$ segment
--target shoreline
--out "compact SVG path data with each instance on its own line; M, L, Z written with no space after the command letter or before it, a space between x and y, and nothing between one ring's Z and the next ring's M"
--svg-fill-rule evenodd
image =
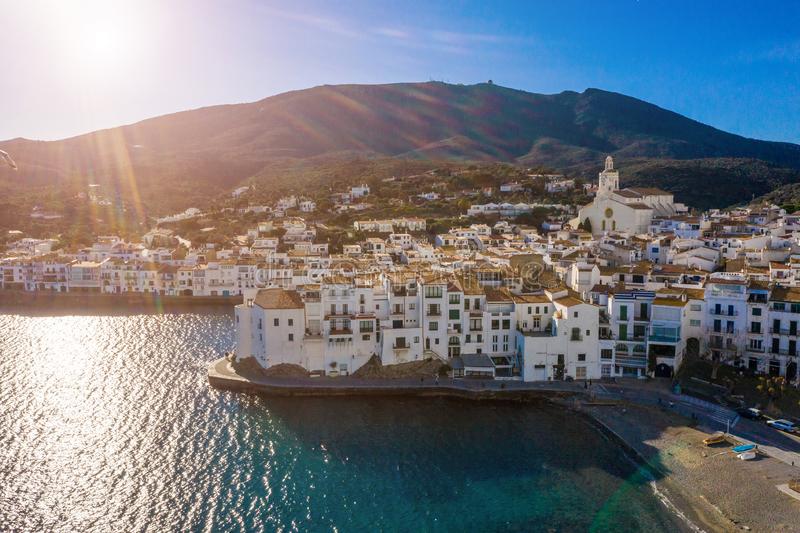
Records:
M709 434L691 426L689 419L668 410L620 400L611 393L585 389L578 383L485 382L464 380L445 380L435 384L432 379L421 384L418 379L286 378L246 377L234 372L226 358L211 362L208 368L209 385L218 389L267 396L300 397L351 396L385 396L444 397L474 401L510 401L524 403L546 402L577 416L619 448L624 456L634 464L665 508L691 532L769 531L792 531L796 516L800 516L800 504L779 493L775 481L788 476L785 465L772 457L763 456L755 461L741 461L722 448L705 447L701 440Z
M94 311L118 312L139 311L158 313L165 311L178 312L192 312L200 308L232 310L233 306L241 302L241 296L163 296L158 294L133 292L120 294L98 293L27 291L5 289L0 291L0 311L12 310L39 311L84 311L90 313Z

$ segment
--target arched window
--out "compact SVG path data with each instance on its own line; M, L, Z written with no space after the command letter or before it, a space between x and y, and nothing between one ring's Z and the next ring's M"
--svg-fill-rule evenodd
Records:
M616 352L619 353L623 353L627 354L628 350L627 345L623 344L617 344L616 347Z

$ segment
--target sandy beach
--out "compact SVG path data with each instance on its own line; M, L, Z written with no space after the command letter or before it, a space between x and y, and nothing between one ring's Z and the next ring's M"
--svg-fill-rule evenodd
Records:
M636 452L656 477L657 490L662 493L694 524L703 531L800 531L800 502L778 491L776 487L794 477L800 477L800 469L763 455L752 461L740 461L730 450L730 445L705 446L702 441L709 434L689 426L689 420L666 410L624 403L617 406L585 406L581 409L614 433Z

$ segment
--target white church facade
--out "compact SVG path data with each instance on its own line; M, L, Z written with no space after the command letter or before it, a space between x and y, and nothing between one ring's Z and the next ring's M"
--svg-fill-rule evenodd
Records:
M674 202L673 194L656 188L631 188L619 189L619 173L614 167L612 156L608 156L605 161L605 168L599 175L598 192L593 202L581 208L578 216L569 223L575 228L581 223L586 229L591 228L592 235L600 235L607 232L620 231L638 234L647 232L653 217L666 217L687 211L685 206Z

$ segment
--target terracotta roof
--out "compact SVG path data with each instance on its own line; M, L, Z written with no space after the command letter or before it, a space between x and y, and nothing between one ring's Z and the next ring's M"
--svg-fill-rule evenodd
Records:
M800 302L800 288L794 287L783 287L777 286L772 289L769 300L773 301L794 302L792 303Z
M550 303L550 299L544 294L512 294L512 298L513 298L515 302L536 304L543 303Z
M304 305L301 297L297 291L280 288L273 288L269 289L260 289L253 303L264 309L303 309Z
M632 191L639 194L643 196L662 195L669 195L673 194L658 188L637 187L635 188L629 188L626 190Z
M578 298L570 296L566 296L555 300L555 303L566 307L570 307L586 303Z
M687 302L677 298L660 297L656 297L651 304L655 305L672 306L679 307L684 307Z

